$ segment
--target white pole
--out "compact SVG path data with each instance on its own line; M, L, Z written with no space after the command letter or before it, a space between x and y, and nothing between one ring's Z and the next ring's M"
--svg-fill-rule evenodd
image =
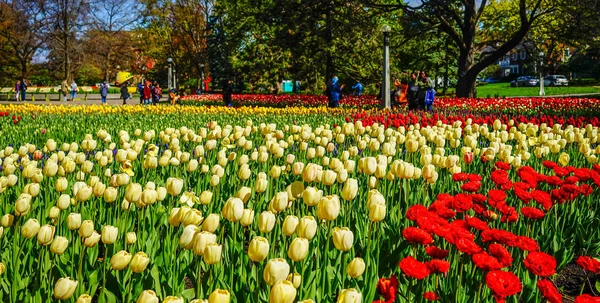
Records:
M540 87L539 96L544 96L545 94L544 87L543 70L543 52L540 52Z

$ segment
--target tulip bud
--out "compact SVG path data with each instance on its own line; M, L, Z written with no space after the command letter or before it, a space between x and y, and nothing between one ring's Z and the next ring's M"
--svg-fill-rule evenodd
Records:
M82 294L77 300L75 303L91 303L92 301L92 297L90 295L86 294Z
M181 248L186 249L191 249L192 239L193 241L194 236L199 230L197 226L193 225L189 225L184 228L184 230L180 237L179 244Z
M49 245L52 241L54 237L55 229L55 227L51 225L43 225L39 230L37 234L37 240L39 244L45 246Z
M117 270L119 271L124 269L128 265L132 258L131 254L127 251L121 250L111 257L110 260L111 267L113 270Z
M182 222L184 226L192 225L197 226L201 223L203 219L201 211L197 209L191 209L183 218Z
M84 239L84 246L91 248L95 247L100 240L102 236L95 231L93 231L89 238L88 237Z
M202 224L202 230L213 233L215 232L219 225L220 217L218 214L211 214L207 216Z
M148 265L150 261L150 260L147 255L143 252L137 252L132 258L130 263L129 264L130 269L135 273L140 273L144 271Z
M216 235L212 233L204 231L195 234L192 243L192 248L195 254L201 257L204 253L208 244L212 243L216 243Z
M357 278L361 276L364 273L365 269L365 263L363 259L361 258L355 258L348 264L347 268L347 272L349 276L353 278Z
M10 227L13 225L14 221L14 216L11 214L4 214L0 220L0 225L4 227Z
M140 295L136 301L136 303L159 303L159 300L154 291L150 290L144 290Z
M268 181L265 179L257 179L255 185L255 191L258 193L262 193L266 190L268 185Z
M182 190L183 186L183 180L179 178L168 178L167 181L166 185L167 191L171 196L176 196L180 194Z
M290 273L287 278L286 281L287 281L291 282L294 287L296 289L300 287L302 280L302 278L300 274L296 273Z
M132 245L132 244L136 243L137 239L136 233L134 232L128 232L126 235L126 242L128 245Z
M240 220L243 214L244 205L243 204L242 200L238 198L229 198L226 202L222 209L222 216L231 222L236 222Z
M337 302L338 303L362 303L362 295L360 292L353 288L349 289L345 289L341 291L338 297Z
M4 273L6 269L4 264L0 262L0 276Z
M244 209L243 212L242 216L240 220L241 225L245 227L250 225L253 223L254 217L254 210L250 209Z
M298 225L299 221L298 217L292 215L288 215L284 220L282 228L282 231L285 235L290 236L294 234Z
M263 237L258 236L253 238L249 245L248 250L248 255L251 260L255 262L261 262L267 257L269 253L270 247L269 243L267 239Z
M317 215L319 219L324 220L332 221L336 219L339 214L340 210L340 203L339 199L337 195L333 195L329 196L326 196L321 199L317 206Z
M354 237L353 233L349 228L345 227L341 228L335 227L332 233L333 235L333 241L336 248L341 251L347 251L351 249L353 245Z
M276 219L274 213L270 211L265 211L260 214L258 223L259 229L262 233L269 233L274 227Z
M102 242L105 244L112 244L116 241L118 234L118 228L113 226L105 225L102 229Z
M53 253L57 255L61 255L65 251L68 246L69 242L67 238L61 236L57 236L52 242L50 249Z
M103 193L104 201L107 203L111 203L117 200L118 190L114 187L109 187L105 189Z
M316 188L312 187L306 187L302 195L303 200L306 205L309 206L314 206L318 204L322 197L323 193L321 190L317 190Z
M290 270L290 266L285 259L277 258L275 259L270 259L267 263L264 270L263 277L267 284L273 285L279 281L285 280L289 274Z
M18 198L15 205L15 214L18 216L23 216L27 214L30 209L32 196L30 194L22 193Z
M68 277L64 278L60 278L55 284L54 289L54 297L59 300L67 300L71 298L78 285L78 281L74 281L72 280Z
M269 204L269 210L273 212L274 213L278 213L284 211L288 206L288 193L286 192L279 192L275 194L275 195L271 200Z
M291 260L296 262L299 261L304 260L308 254L309 244L307 239L299 237L296 237L291 243L288 250L288 256Z
M350 179L347 179L342 190L341 197L346 201L350 201L354 199L357 195L358 191L358 183L356 179L348 178Z
M229 291L226 290L216 289L210 295L208 299L208 303L229 303L230 301L230 295Z
M182 298L174 296L167 296L163 301L163 303L184 303L184 300Z
M21 228L21 233L25 238L30 239L36 236L38 233L40 229L40 225L38 221L36 219L30 218L25 223Z
M275 283L271 289L269 297L269 303L294 303L296 296L296 289L291 281L283 280Z
M222 246L216 243L210 243L206 246L203 257L206 264L211 265L221 262Z
M85 238L87 238L91 236L94 231L94 225L93 221L90 220L86 220L81 223L80 223L79 232L80 237ZM80 222L81 218L79 214L73 214L73 213L69 215L70 218L72 214L73 216L73 221L74 219L73 226L74 226L78 223L77 220ZM69 218L67 218L67 222L69 222ZM69 229L73 230L76 228L72 229L71 228ZM71 226L69 223L67 224Z
M50 209L49 214L49 218L53 220L57 220L60 215L60 209L58 207L54 206Z

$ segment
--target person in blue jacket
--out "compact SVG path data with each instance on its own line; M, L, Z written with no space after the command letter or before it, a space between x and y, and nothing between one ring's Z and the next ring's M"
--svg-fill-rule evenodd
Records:
M355 95L357 96L361 96L362 94L363 87L361 83L359 82L361 81L357 81L356 85L352 86L352 89L355 90Z
M329 91L331 99L329 106L330 107L337 107L339 106L339 102L341 98L342 92L344 85L339 85L337 76L334 76L331 81L330 87Z

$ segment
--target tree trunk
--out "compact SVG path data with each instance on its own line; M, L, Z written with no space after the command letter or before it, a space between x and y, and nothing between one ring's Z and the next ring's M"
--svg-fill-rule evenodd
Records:
M473 69L474 53L474 49L471 44L467 45L466 49L461 49L460 52L458 62L458 81L456 89L456 97L466 97L470 98L475 96L475 88L477 73Z
M333 1L330 1L329 4L326 15L326 44L329 48L333 42L333 13L334 6ZM326 70L325 79L326 84L332 78L335 73L335 68L333 62L333 55L330 49L328 49L327 54Z

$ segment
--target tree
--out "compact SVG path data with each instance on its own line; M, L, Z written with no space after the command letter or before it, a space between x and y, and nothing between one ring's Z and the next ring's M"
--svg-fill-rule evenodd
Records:
M405 23L412 24L423 27L433 27L449 36L452 42L459 50L458 63L458 81L456 89L457 97L472 97L475 93L475 84L477 75L484 69L495 62L519 44L541 16L553 12L556 8L556 0L505 0L515 5L515 9L511 11L508 20L513 20L514 24L509 24L504 27L509 29L505 34L485 39L481 34L483 30L482 25L482 16L497 1L479 0L428 0L412 1L415 5L405 3L393 4L385 4L375 0L366 0L371 7L385 9L402 9ZM507 21L507 16L499 15L495 17L499 23ZM477 57L477 53L487 46L488 51Z
M91 7L90 3L86 0L47 0L41 11L45 20L49 20L43 32L48 39L48 44L50 65L62 71L62 79L73 79L72 75L75 68L83 62L83 46L79 43L88 24L88 16L90 15Z
M132 50L133 46L131 37L133 29L138 26L141 14L141 6L138 0L106 0L96 3L91 11L91 21L89 25L89 29L86 33L86 53L91 55L95 64L101 68L104 80L109 81L112 71L118 66L125 66L124 62L133 61L135 56Z
M13 68L11 74L20 78L29 76L30 71L29 68L33 58L43 45L44 42L43 37L40 33L40 27L44 25L44 21L42 17L38 12L43 5L43 1L27 0L19 1L3 0L0 3L0 40L3 46L0 49L0 56L6 59L2 65L6 71L5 67Z

